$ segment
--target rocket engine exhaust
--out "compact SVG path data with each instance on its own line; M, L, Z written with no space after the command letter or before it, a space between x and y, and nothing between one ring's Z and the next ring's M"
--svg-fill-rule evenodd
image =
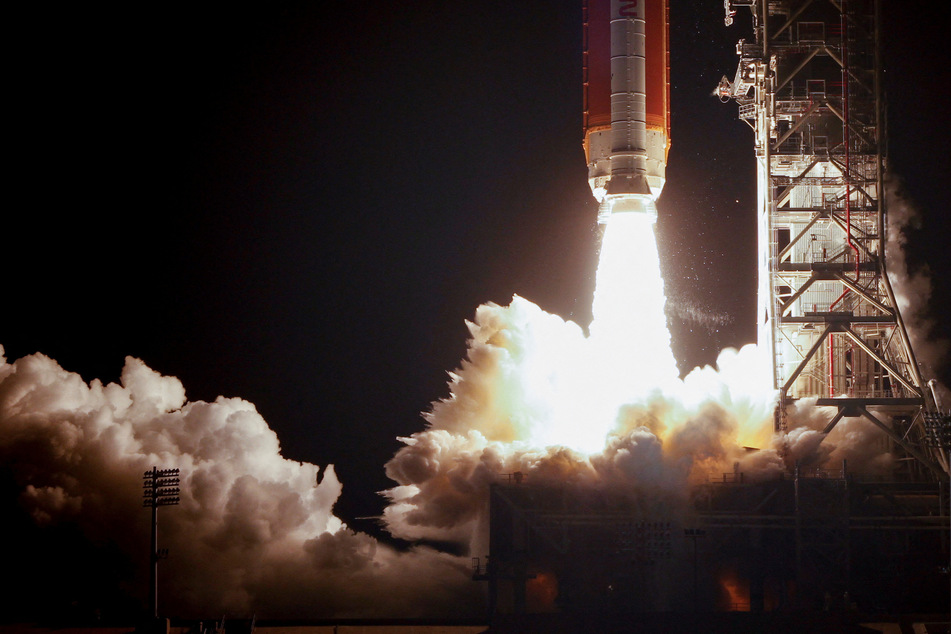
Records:
M655 202L665 185L666 161L670 143L669 124L669 49L667 0L587 0L584 7L584 145L590 184L594 196L600 203L599 222L605 225L614 213L646 213L656 220Z

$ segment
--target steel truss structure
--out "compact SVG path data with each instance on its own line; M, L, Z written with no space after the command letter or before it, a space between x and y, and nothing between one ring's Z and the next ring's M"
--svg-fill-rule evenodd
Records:
M738 41L737 50L740 59L734 80L724 77L717 91L722 101L736 100L740 118L754 129L758 169L759 301L759 345L770 351L774 388L779 391L775 431L785 433L789 408L798 399L815 398L817 405L837 408L825 431L829 432L844 417L865 417L890 437L910 476L943 477L948 470L948 447L930 442L925 415L938 409L923 381L886 272L886 218L883 108L878 0L725 0L726 24L730 25L739 6L751 9L755 42Z

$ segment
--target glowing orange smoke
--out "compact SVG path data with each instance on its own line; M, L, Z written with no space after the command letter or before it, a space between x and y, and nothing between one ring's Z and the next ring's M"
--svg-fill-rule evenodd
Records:
M556 577L553 573L539 572L526 581L526 605L529 612L534 613L555 611L555 603L558 593L558 585Z
M733 611L746 612L750 611L749 588L747 581L739 578L735 571L730 570L726 570L721 573L718 581L723 592L720 600L726 603L719 608L725 611Z

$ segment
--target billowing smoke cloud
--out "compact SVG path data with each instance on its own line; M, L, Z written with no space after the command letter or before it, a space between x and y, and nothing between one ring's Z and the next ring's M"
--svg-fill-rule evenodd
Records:
M218 398L214 403L187 402L181 381L155 373L139 360L128 358L118 384L87 383L40 353L8 363L0 351L0 462L15 480L20 502L39 526L75 526L85 541L125 555L128 574L119 580L127 594L144 599L150 514L142 508L142 474L153 466L181 469L181 504L161 511L161 543L172 555L161 563L163 613L187 616L247 615L291 617L478 614L482 606L478 586L469 580L468 562L423 547L402 553L344 526L332 510L343 489L331 465L323 468L282 458L277 437L250 403L237 398ZM75 602L81 593L92 608L105 608L103 597L73 582L74 596L56 598ZM43 576L56 580L71 562L59 559Z
M929 302L933 289L931 272L926 263L916 270L909 270L905 250L907 242L906 229L920 225L921 219L919 211L907 196L900 178L892 175L887 179L885 190L888 207L886 255L889 263L888 274L918 362L922 367L925 380L936 375L938 370L944 366L951 343L947 338L938 333L935 322L929 311ZM944 409L951 407L951 392L946 385L936 384L936 391Z
M758 453L743 449L747 442L769 442L772 417L772 394L752 387L756 381L739 379L752 368L757 368L755 347L724 353L720 370L700 368L670 390L652 390L615 409L606 432L600 432L598 452L588 453L572 448L578 432L599 433L595 418L598 384L611 383L605 375L616 369L577 365L592 355L576 355L576 347L590 345L577 325L549 314L523 298L515 297L509 306L482 305L469 325L471 336L467 358L451 376L449 397L435 403L426 417L429 428L403 440L405 445L386 466L388 476L399 484L387 493L392 502L385 514L388 527L396 535L407 539L452 540L476 556L486 554L486 514L489 483L516 473L530 482L620 490L684 501L688 482L704 481L710 476L732 470L737 462L753 477L772 477L784 468L777 452L767 448ZM552 421L568 419L562 444L551 438ZM544 350L543 363L538 359L538 349Z

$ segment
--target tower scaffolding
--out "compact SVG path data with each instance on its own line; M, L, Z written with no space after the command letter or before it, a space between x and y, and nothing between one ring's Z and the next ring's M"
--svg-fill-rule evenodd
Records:
M755 41L737 43L739 62L734 80L723 77L717 91L722 101L736 100L740 118L754 130L758 180L758 345L768 350L772 363L773 386L779 393L774 429L785 434L789 409L799 399L815 399L816 405L837 408L824 430L828 434L843 417L864 417L888 435L905 477L945 477L949 470L948 448L929 442L929 428L938 408L921 375L886 270L885 123L881 81L880 0L724 0L727 27L741 6L750 9Z

